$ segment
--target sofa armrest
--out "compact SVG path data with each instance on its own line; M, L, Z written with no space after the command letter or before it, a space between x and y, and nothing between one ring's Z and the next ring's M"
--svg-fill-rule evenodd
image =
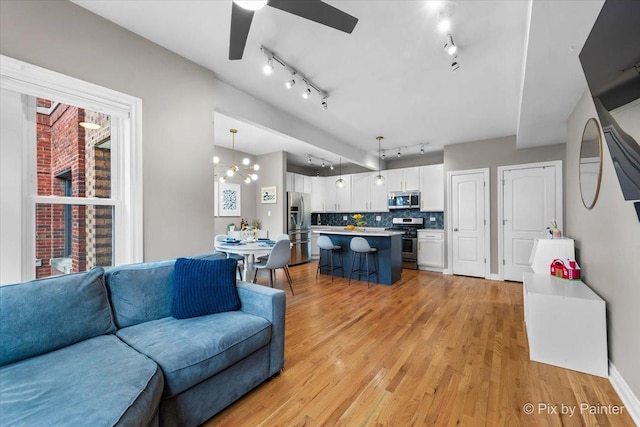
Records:
M237 287L238 293L242 304L241 311L265 318L272 323L272 334L270 346L270 361L269 376L275 375L283 368L284 362L284 346L285 324L286 296L284 291L271 288L246 282L238 282Z

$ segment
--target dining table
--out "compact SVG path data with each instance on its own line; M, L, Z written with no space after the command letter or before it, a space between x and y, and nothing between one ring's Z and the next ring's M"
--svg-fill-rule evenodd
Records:
M260 241L251 242L241 241L237 243L228 243L224 241L218 241L214 246L216 250L227 254L228 258L230 254L236 254L244 257L244 268L242 274L242 280L247 281L249 271L252 271L256 256L262 256L270 254L270 253L274 246Z

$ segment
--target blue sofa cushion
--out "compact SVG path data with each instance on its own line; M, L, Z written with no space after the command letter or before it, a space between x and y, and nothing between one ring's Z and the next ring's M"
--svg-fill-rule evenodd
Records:
M174 268L174 281L172 311L172 316L178 319L184 319L228 311L238 310L241 306L237 291L235 278L236 260L232 259L207 260L197 259L177 258Z
M105 273L106 281L110 294L116 325L121 328L166 317L171 315L171 311L173 280L173 273L175 260L152 262L127 265L107 269Z
M83 341L55 351L0 367L0 381L2 388L0 395L1 425L48 426L102 426L123 425L138 426L149 425L157 412L162 395L163 385L162 373L153 361L129 347L113 335L105 335Z
M117 332L117 336L135 349L148 356L160 365L165 376L165 398L170 398L216 374L264 346L269 344L271 337L271 324L264 318L239 311L231 311L181 320L169 317L121 329Z
M89 338L114 332L115 328L104 282L104 271L100 266L87 272L53 277L14 284L0 287L0 366L67 346Z

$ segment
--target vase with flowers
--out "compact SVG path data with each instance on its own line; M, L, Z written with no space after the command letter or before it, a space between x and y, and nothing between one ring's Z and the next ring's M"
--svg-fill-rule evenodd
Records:
M551 222L552 228L552 237L555 239L560 238L562 237L562 233L560 229L558 227L557 223L555 219L554 218Z
M365 227L366 223L364 220L364 215L360 214L355 214L351 216L356 221L355 225L357 230L362 231L364 230L364 225Z

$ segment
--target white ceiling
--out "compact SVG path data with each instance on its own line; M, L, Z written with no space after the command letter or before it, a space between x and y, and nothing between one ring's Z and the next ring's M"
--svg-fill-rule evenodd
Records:
M564 142L564 128L555 127L550 133L545 123L564 122L586 85L576 57L604 1L534 1L530 11L530 1L343 1L326 2L360 19L354 31L349 35L267 6L255 14L242 61L228 61L228 51L231 1L151 0L76 0L77 4L183 56L213 71L219 79L308 123L365 152L375 154L377 147L376 135L385 135L382 149L426 143L426 151L438 151L449 144L517 134L519 147ZM327 112L320 109L320 100L315 93L306 102L300 98L301 84L288 91L283 85L289 74L278 66L270 77L260 72L265 59L259 49L263 44L330 94ZM307 153L323 157L332 155L315 146L276 133L269 144L254 144L243 150L256 155L279 145L303 159ZM443 4L451 14L461 67L456 73L450 70L450 59L443 49L445 36L437 31L438 4ZM237 143L249 142L248 134L266 129L247 130L231 124L235 120L220 115L216 122L216 144L230 147L229 128L238 127ZM551 56L545 53L562 51L565 57ZM545 130L544 138L536 138L541 128ZM572 45L573 52L564 53Z

